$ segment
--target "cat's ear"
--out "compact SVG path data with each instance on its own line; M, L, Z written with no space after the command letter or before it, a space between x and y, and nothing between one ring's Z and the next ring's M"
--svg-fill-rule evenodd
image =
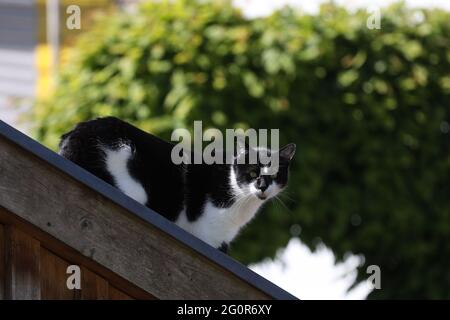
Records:
M289 161L291 161L294 155L296 150L296 145L293 143L289 143L291 144L288 144L281 149L280 149L279 153L280 157Z

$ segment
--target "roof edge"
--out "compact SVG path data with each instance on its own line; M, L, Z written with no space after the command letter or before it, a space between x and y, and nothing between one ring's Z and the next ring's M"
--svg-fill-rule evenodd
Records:
M298 298L269 281L235 260L204 242L198 238L179 227L158 213L127 196L119 190L72 162L66 159L39 143L30 137L0 120L0 136L36 156L53 167L63 172L89 188L97 192L141 219L188 246L201 255L229 271L242 280L253 286L274 299L287 300L297 300Z

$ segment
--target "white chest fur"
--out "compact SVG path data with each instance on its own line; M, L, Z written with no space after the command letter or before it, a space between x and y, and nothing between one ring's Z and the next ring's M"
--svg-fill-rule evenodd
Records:
M220 247L224 242L228 244L232 241L242 227L250 221L255 215L263 202L257 198L252 196L236 201L230 208L224 208L216 207L211 201L207 201L202 214L197 220L192 222L188 221L185 211L181 212L176 224L204 241L214 247Z
M244 226L253 218L263 202L249 192L245 192L238 187L234 171L230 171L230 178L231 186L238 200L228 208L217 207L209 200L206 201L202 213L198 219L192 222L188 221L185 210L182 211L175 223L182 228L214 247L220 247L224 242L228 244L235 238L241 228ZM128 162L131 156L131 149L127 144L115 150L103 148L105 155L105 162L107 169L113 177L117 187L129 196L142 204L146 204L148 200L148 196L142 185L131 176L128 169Z

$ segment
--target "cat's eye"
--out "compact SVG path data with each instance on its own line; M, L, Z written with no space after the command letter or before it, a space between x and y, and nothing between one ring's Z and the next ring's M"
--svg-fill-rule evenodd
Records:
M256 178L258 175L256 171L251 171L249 174L251 178Z

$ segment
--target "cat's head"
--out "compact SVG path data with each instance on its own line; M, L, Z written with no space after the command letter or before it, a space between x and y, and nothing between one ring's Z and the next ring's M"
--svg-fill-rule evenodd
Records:
M285 188L288 182L289 170L290 163L295 153L296 145L292 143L282 148L278 151L271 154L267 149L252 149L257 156L257 162L251 165L249 160L242 164L237 163L238 157L246 157L247 161L251 149L247 146L242 150L241 154L236 157L231 169L231 179L234 191L240 195L247 196L253 196L263 201L271 198L275 196ZM262 152L265 156L274 157L278 157L278 169L276 173L272 174L266 174L270 168L270 164L264 164L261 160Z

